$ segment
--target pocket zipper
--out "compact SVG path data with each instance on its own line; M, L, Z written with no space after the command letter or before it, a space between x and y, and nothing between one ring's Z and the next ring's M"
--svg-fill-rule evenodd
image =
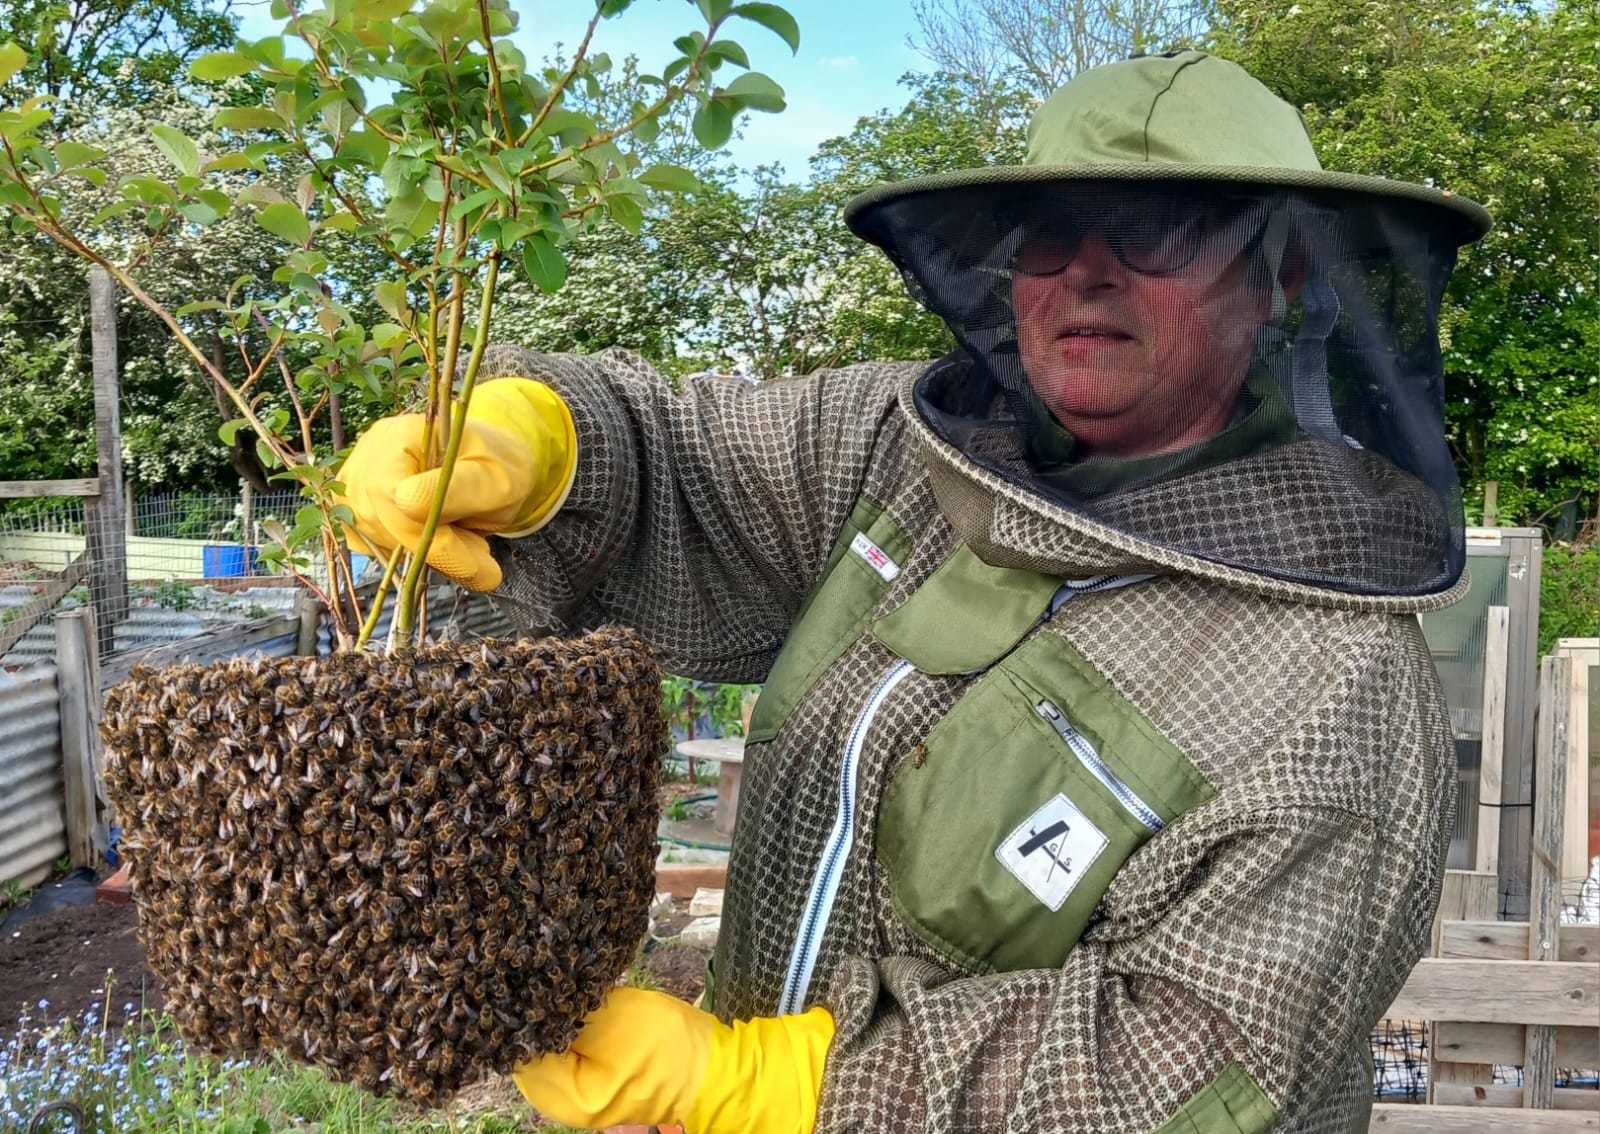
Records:
M1036 713L1051 725L1083 767L1103 785L1130 815L1152 832L1160 832L1165 825L1159 814L1111 770L1086 737L1074 727L1056 705L1048 699L1040 699L1035 706Z

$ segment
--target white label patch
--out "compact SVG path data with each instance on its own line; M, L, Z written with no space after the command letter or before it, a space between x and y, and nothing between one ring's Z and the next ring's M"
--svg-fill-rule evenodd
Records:
M901 568L864 533L857 533L854 537L849 549L871 566L885 581L894 581Z
M996 848L996 858L1050 910L1057 911L1108 844L1108 839L1065 795L1058 793L1038 809Z

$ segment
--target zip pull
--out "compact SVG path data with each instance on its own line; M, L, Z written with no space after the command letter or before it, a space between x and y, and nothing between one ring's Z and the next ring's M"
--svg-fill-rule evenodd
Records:
M1035 706L1035 713L1051 725L1083 767L1101 783L1130 815L1152 832L1160 832L1165 825L1159 814L1111 770L1087 738L1072 725L1058 707L1049 699L1040 699Z
M1063 582L1053 596L1041 620L1046 621L1051 617L1070 599L1077 595L1112 590L1144 582L1156 576L1152 574L1133 574L1120 576L1110 575L1094 576L1090 578Z

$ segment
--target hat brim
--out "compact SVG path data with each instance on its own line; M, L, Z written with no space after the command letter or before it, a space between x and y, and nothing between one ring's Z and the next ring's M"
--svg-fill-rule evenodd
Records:
M927 176L876 186L857 195L845 206L843 218L854 234L874 243L883 244L869 218L882 206L918 195L951 193L983 187L1017 187L1097 181L1164 183L1190 182L1276 186L1290 189L1347 192L1420 203L1435 208L1458 246L1480 239L1493 226L1489 211L1473 200L1427 186L1352 173L1282 168L1145 163L1108 163L1067 166L1019 165L988 167Z

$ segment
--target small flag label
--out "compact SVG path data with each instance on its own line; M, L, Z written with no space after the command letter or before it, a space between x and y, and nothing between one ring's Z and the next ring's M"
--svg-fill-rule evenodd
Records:
M870 566L886 581L893 581L900 572L899 566L864 533L856 533L849 548Z

